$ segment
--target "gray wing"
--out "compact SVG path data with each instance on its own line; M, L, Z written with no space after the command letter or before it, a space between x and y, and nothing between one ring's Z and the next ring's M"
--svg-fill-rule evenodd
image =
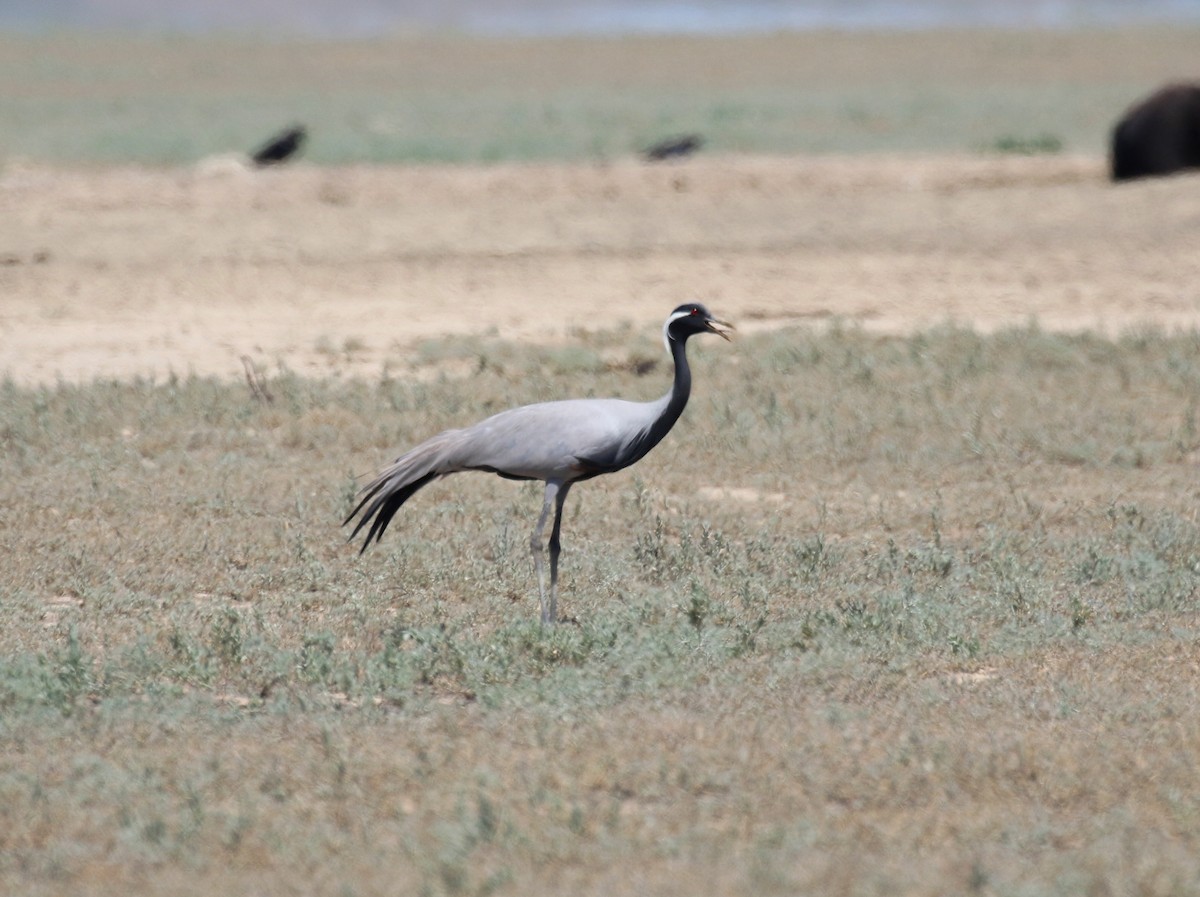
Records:
M504 411L465 429L447 430L423 442L383 469L362 491L360 501L342 524L360 517L348 539L352 540L364 526L370 524L363 548L380 539L395 513L413 494L438 477L465 470L491 471L507 478L569 481L619 469L637 460L657 441L651 429L661 415L665 401L641 403L615 399L582 399L535 404Z
M460 432L446 460L458 469L486 469L509 477L561 481L578 478L581 474L599 472L595 468L616 469L641 457L634 448L658 416L660 403L642 403L613 399L585 399L552 402L520 407L502 412Z

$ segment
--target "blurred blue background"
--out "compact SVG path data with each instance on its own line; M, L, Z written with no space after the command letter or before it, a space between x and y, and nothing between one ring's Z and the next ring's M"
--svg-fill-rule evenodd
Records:
M944 27L1003 27L1070 28L1172 23L1200 23L1200 0L968 0L860 0L851 3L834 0L543 0L232 0L3 0L0 4L0 28L9 30L94 29L189 32L256 31L289 35L345 37L438 31L515 35L669 33L727 33L826 28L887 30Z

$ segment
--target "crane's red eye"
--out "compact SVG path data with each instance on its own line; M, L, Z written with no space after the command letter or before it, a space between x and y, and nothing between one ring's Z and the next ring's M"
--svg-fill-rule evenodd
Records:
M695 316L699 314L699 309L695 308L693 308L690 313L690 315Z

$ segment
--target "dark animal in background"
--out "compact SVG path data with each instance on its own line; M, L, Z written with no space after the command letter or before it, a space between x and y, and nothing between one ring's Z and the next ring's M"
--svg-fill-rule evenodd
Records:
M1200 167L1200 83L1180 83L1166 86L1129 108L1114 127L1112 135L1111 175L1114 182L1143 177L1167 175L1181 170Z
M643 155L646 161L660 161L676 157L683 157L691 154L698 150L703 144L702 136L692 134L666 139L655 144L644 151Z
M299 125L290 128L274 136L260 148L253 153L251 157L254 164L261 167L283 163L291 158L299 152L308 135L305 126Z

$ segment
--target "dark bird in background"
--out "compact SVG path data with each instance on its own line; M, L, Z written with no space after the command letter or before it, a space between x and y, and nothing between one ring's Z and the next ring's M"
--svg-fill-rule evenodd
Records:
M1200 83L1178 83L1167 85L1130 107L1113 128L1111 146L1111 176L1114 181L1165 175L1187 169L1200 168Z
M643 156L646 161L662 161L670 158L685 157L699 150L703 144L703 138L699 135L691 134L665 139L644 150Z
M662 336L674 363L674 379L670 391L657 401L637 402L611 398L565 400L528 405L501 412L467 428L447 430L416 446L384 469L361 491L361 500L342 525L359 516L349 540L370 524L360 554L374 541L378 541L401 506L419 490L434 480L461 471L483 471L516 480L545 481L544 503L531 537L531 550L538 579L542 623L556 622L557 578L562 511L569 489L577 482L620 470L637 462L665 437L685 408L691 390L691 374L686 355L686 340L697 334L712 333L728 340L728 323L715 319L703 305L692 303L678 306L665 321ZM548 598L544 585L542 536L552 507L555 513L550 539L550 589Z
M301 150L307 137L306 128L302 125L297 125L280 132L269 140L250 156L255 165L262 167L279 164L289 160Z

